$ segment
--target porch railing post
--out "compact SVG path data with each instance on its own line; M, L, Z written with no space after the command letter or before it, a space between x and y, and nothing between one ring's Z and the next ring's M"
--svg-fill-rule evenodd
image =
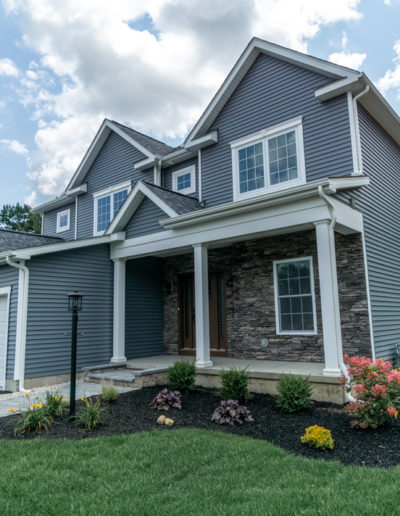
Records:
M113 355L110 362L126 362L125 349L125 294L126 284L125 280L126 276L126 263L124 259L114 259L114 292L113 297L114 301L113 306Z
M210 341L209 318L208 272L208 253L206 245L202 244L193 245L194 251L195 292L195 311L196 333L196 367L209 367L213 365L210 359Z
M323 340L325 360L325 367L323 371L324 375L329 376L340 376L341 372L340 365L342 358L342 342L339 301L337 273L334 231L330 224L329 220L315 222L317 245L320 291L322 322L323 330Z

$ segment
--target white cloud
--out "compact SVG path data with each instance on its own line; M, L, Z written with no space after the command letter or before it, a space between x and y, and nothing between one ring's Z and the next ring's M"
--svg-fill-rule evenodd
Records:
M290 0L248 0L240 2L207 0L113 0L66 0L62 3L49 0L5 0L6 8L20 24L25 46L38 54L38 58L20 78L20 99L39 125L35 139L36 149L30 158L30 178L39 202L46 196L59 194L74 171L102 119L107 116L131 124L137 129L161 138L182 138L198 117L252 36L257 36L303 51L307 51L307 43L324 25L357 19L361 16L357 9L360 0L337 0L333 3L316 0L297 2ZM138 29L143 18L152 22L152 31Z
M351 53L346 51L339 52L333 53L329 55L329 61L350 68L359 70L362 65L367 55L366 53Z
M16 77L18 76L18 70L14 63L11 59L7 58L3 58L1 59L0 60L0 76L3 75L5 76Z
M393 69L387 70L384 76L377 81L377 87L385 94L388 90L393 89L397 89L397 96L400 100L400 39L394 45L395 58L393 59L394 65Z
M29 152L26 146L17 140L13 139L14 140L6 139L2 139L1 138L0 143L4 146L10 151L20 155L25 155Z

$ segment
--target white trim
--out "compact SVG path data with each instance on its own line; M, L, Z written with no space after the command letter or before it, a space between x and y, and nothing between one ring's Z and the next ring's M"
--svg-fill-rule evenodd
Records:
M315 287L313 265L313 260L312 256L307 256L290 259L274 260L273 262L274 294L275 303L276 335L317 335L317 319L316 314L315 291ZM299 261L304 261L306 260L310 262L310 276L311 290L313 314L313 330L294 330L292 331L280 329L280 319L279 296L279 288L277 272L277 265L283 263L291 263Z
M366 247L365 236L364 230L361 234L363 253L365 273L366 288L367 296L368 309L369 319L370 337L371 345L372 359L375 360L376 356L375 350L374 333L372 313L371 297L370 290L369 276L368 267L368 260Z
M57 213L56 233L59 233L64 232L70 230L70 225L71 211L72 210L68 209ZM67 225L61 227L60 224L60 218L66 215L67 215Z
M44 217L45 213L43 212L41 215L41 235L44 235Z
M113 301L113 355L110 362L117 363L121 363L126 362L125 349L125 322L126 272L126 263L124 259L113 260L114 264L114 278Z
M211 367L212 363L210 359L210 339L209 316L209 305L208 253L207 246L203 244L197 244L193 246L194 250L195 307L196 337L196 366L200 368Z
M76 197L75 200L75 220L74 237L76 241L78 237L78 197Z
M182 169L177 170L172 173L172 190L181 194L186 195L196 192L196 182L195 165L191 165ZM180 176L188 174L190 172L190 179L191 183L190 187L178 191L177 181Z
M59 197L48 202L42 204L36 207L32 208L32 213L43 213L63 206L66 204L70 204L77 196L87 192L87 184L85 183L74 189L67 191Z
M197 158L198 166L198 199L201 204L202 202L202 158L201 149L198 149L198 154Z
M11 286L0 288L0 297L7 296L6 307L6 315L5 322L6 326L5 331L5 344L4 363L0 369L0 390L6 390L6 371L7 367L8 347L9 321L10 309L11 290Z
M126 181L126 182L115 185L94 193L93 194L94 201L93 208L94 217L93 218L93 236L100 236L104 234L107 229L99 231L97 230L98 218L98 201L106 197L110 196L110 219L109 226L115 217L113 216L114 210L114 194L118 193L122 191L127 190L127 197L124 202L124 204L128 197L131 190L131 181Z
M358 153L357 144L357 139L355 123L354 108L353 97L351 92L347 92L348 113L349 117L350 131L351 144L352 152L353 166L353 170L352 175L358 175L359 173Z
M231 142L232 156L232 165L233 197L234 201L255 197L271 192L282 190L306 183L304 149L304 143L301 117L296 118L263 130L235 141ZM297 167L298 177L295 179L286 181L275 185L271 185L270 178L268 144L269 139L286 133L295 130ZM239 168L238 161L238 152L242 149L261 142L263 146L264 185L264 187L246 192L240 194Z

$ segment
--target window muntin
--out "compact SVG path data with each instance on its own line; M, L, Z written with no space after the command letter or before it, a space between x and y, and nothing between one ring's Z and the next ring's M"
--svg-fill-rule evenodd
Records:
M94 194L94 235L101 235L107 229L113 218L117 213L126 199L130 190L130 183L121 185Z
M264 177L264 167L263 146L262 142L260 142L238 150L239 176L240 193L243 193L261 188L263 188L265 184Z
M115 216L124 202L127 197L128 193L128 189L124 189L124 190L117 192L113 194L113 216Z
M188 194L196 192L195 175L195 165L173 172L172 177L172 189L177 192L184 194Z
M274 266L277 331L278 334L316 334L316 320L312 262L312 258L303 258L301 259L275 262Z
M296 140L295 131L290 131L272 138L268 139L269 165L270 184L273 185L284 182L298 179Z
M70 210L68 209L57 213L57 222L56 233L66 231L70 229Z

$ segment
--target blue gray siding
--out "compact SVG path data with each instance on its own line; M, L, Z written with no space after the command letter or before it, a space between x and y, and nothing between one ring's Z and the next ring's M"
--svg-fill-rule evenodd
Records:
M159 220L168 218L168 215L149 199L145 198L140 205L128 223L125 229L126 233L126 238L133 238L152 233L163 231L163 227L159 224Z
M47 236L54 236L59 237L65 240L73 240L75 237L75 202L70 204L63 206L54 210L49 211L44 214L43 229L43 234ZM57 233L57 213L70 209L70 229L59 233Z
M172 190L172 176L173 172L183 169L192 165L195 165L195 171L196 191L189 195L190 197L199 198L198 177L198 172L197 157L191 159L164 169L163 170L162 186L168 189Z
M163 354L163 281L162 260L155 258L147 258L128 261L126 272L126 355L128 359Z
M107 363L112 355L113 305L113 267L109 257L109 249L107 245L93 247L39 256L31 259L27 264L30 270L30 279L26 360L26 378L69 373L70 361L71 315L67 310L67 293L74 289L83 293L83 308L79 315L78 336L78 367Z
M130 180L134 183L140 179L153 182L153 175L152 171L141 172L134 169L134 163L147 157L114 132L111 132L83 181L87 183L88 187L87 193L79 196L78 209L78 238L87 238L93 236L93 193L97 192L114 185Z
M400 343L400 202L400 148L362 106L359 106L359 120L364 174L370 177L370 185L352 193L342 196L342 200L353 198L353 206L363 212L371 302L373 328L376 356L388 359L393 359L395 344Z
M9 266L0 266L0 288L11 287L11 294L9 312L8 340L7 353L6 379L12 379L14 374L15 353L16 333L17 314L18 306L18 282L19 274L18 270Z
M203 199L208 207L233 200L232 175L231 141L298 116L303 116L304 142L307 180L311 181L326 177L351 175L353 168L347 100L345 95L323 103L314 98L316 89L332 80L316 73L265 55L260 55L220 113L210 130L218 130L219 143L202 150Z

